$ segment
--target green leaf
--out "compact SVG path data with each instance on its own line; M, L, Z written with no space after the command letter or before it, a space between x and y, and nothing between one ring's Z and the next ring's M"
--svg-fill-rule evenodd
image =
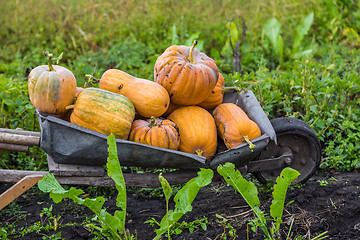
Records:
M102 218L104 219L104 223L101 223L103 230L101 231L105 232L113 237L112 239L119 239L118 236L117 231L119 231L122 233L124 233L124 231L120 231L123 229L122 217L123 217L122 211L115 211L114 216L110 214L104 209L102 209L101 214Z
M201 227L205 232L207 230L207 226L206 223L201 223Z
M102 208L105 201L104 197L100 196L96 198L95 199L85 198L84 203L86 206L94 212L100 212Z
M236 46L236 42L239 41L239 32L237 27L235 23L233 22L229 22L228 24L227 22L227 27L229 31L230 35L231 41L232 46L234 47Z
M116 206L122 209L120 210L122 211L118 211L117 216L118 220L121 222L121 226L118 230L122 233L125 229L126 207L127 204L126 199L126 189L125 182L121 168L120 162L119 162L117 154L116 140L113 134L110 134L107 139L109 156L108 155L107 163L106 165L108 169L107 172L109 176L110 177L114 180L118 194L116 200Z
M293 48L293 53L297 53L303 40L305 36L308 32L313 22L314 18L314 14L312 11L310 14L303 18L299 24L296 28L296 34L294 39Z
M179 36L177 34L177 28L176 24L173 24L171 34L171 40L172 38L171 43L173 45L177 45L179 41Z
M272 203L270 207L270 214L276 221L276 222L280 224L281 222L284 206L285 199L287 190L290 185L300 174L298 171L288 167L284 169L283 169L280 175L276 180L276 182L272 195L273 195L273 199Z
M253 208L260 205L260 201L258 195L258 191L254 183L248 181L242 177L241 173L237 170L235 170L235 165L231 163L228 162L223 165L219 165L217 169L218 173L224 178L226 182L236 189L242 196L251 208Z
M182 216L186 213L192 210L192 206L191 205L197 194L200 189L201 188L211 183L213 176L213 171L210 169L200 169L200 172L198 172L198 176L192 179L186 183L184 187L182 187L174 197L175 205L175 210L170 210L162 219L160 223L160 228L155 231L157 235L154 239L161 239L161 235L167 231L168 227L171 228L175 223L179 221Z
M270 236L268 229L267 231L266 220L264 214L259 207L260 201L258 195L258 191L254 183L248 181L242 177L241 173L237 170L235 170L235 164L228 162L223 165L219 165L217 168L218 173L224 178L226 182L235 188L242 196L247 203L252 209L256 215L258 220L260 220L260 226L266 236Z
M163 191L165 195L166 200L169 201L170 198L172 193L172 189L170 185L167 180L163 177L161 173L159 175L159 180L161 184Z
M16 102L12 101L14 100L8 99L4 99L3 101L6 105L11 106L17 105Z
M80 204L84 201L78 197L77 196L84 193L81 189L77 189L73 187L68 190L65 190L58 182L53 174L48 174L43 177L43 179L38 182L38 186L41 191L48 193L50 193L50 197L54 200L55 204L60 202L65 198L69 198Z
M280 60L282 60L283 54L283 39L280 34L281 30L281 23L275 18L271 18L266 21L263 28L263 35L267 36L269 39L272 45L272 46L276 53L280 58Z

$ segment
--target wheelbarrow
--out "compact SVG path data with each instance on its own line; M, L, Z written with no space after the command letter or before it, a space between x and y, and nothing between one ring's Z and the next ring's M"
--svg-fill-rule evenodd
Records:
M315 172L319 166L321 159L321 145L316 135L309 125L298 119L285 117L269 120L256 98L251 90L239 93L233 89L224 93L223 102L231 102L243 109L250 119L256 122L261 131L262 135L251 142L256 146L251 150L247 142L231 149L227 149L222 140L218 139L217 152L210 161L204 157L193 154L161 148L126 140L116 139L118 155L121 166L157 169L174 169L163 176L172 184L183 183L194 177L200 168L209 168L216 170L217 166L229 162L233 163L243 173L252 173L263 184L269 179L275 180L284 167L290 167L300 172L297 183L305 183ZM38 144L46 153L48 158L49 172L53 173L60 183L65 184L100 186L111 186L114 182L104 173L104 166L107 161L108 153L107 136L60 119L49 114L37 112L41 130ZM127 186L139 186L150 187L159 186L158 175L153 173L143 174L125 173L124 175ZM10 170L0 170L0 180L6 178L8 182L26 178L37 176L33 185L47 172L24 171ZM13 176L10 180L7 176Z

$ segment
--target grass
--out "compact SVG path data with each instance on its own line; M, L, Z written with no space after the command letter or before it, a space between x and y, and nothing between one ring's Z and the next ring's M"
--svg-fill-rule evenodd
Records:
M79 87L86 81L85 74L93 73L96 78L100 78L103 72L110 68L118 68L138 77L153 79L153 68L156 58L171 44L190 44L195 37L199 42L199 48L215 60L228 85L237 85L244 89L253 89L269 118L292 115L309 123L324 144L322 167L352 171L360 168L360 161L356 157L359 150L359 81L357 74L359 70L360 18L360 10L356 1L324 0L304 0L298 1L280 0L237 1L233 0L189 1L160 0L132 1L99 0L87 1L30 0L25 4L20 1L1 1L0 56L1 127L10 128L22 127L26 130L40 130L35 113L27 94L27 77L30 70L37 66L45 63L42 53L45 49L57 56L63 51L62 65L70 69L76 77ZM13 168L39 169L47 167L40 148L25 156L20 153L6 153L0 163L1 168ZM239 41L240 60L242 72L234 72L233 54L230 37ZM313 18L306 26L305 21L312 14ZM303 32L299 41L299 32Z

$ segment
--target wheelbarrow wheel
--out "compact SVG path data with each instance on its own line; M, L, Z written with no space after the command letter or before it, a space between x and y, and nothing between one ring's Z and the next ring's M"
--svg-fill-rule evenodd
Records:
M276 133L277 139L277 145L274 141L270 141L267 147L259 154L259 160L280 157L285 147L291 149L293 156L291 163L287 166L299 171L300 175L297 180L297 183L304 183L315 173L319 166L321 159L321 146L318 138L310 126L306 123L298 119L294 118L283 117L281 118L272 119L271 123ZM279 176L281 172L286 166L278 169L256 172L254 174L257 179L262 183L266 183L267 179L274 180Z

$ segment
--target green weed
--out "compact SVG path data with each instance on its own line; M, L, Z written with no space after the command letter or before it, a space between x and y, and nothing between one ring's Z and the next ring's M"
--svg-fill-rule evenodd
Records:
M98 231L104 236L113 239L135 239L135 236L126 231L125 226L126 208L127 204L126 199L126 190L125 183L120 164L117 155L117 151L115 137L111 134L108 138L108 146L109 155L107 163L108 175L114 180L118 194L116 200L116 206L120 209L115 211L114 215L109 214L103 206L105 201L104 197L100 196L94 199L86 198L84 199L78 196L85 193L84 191L72 187L68 190L66 190L60 185L52 174L46 175L38 184L40 190L44 192L49 192L51 197L55 203L59 203L65 198L69 198L79 204L84 205L90 209L95 215L94 219L99 225L99 226L91 224L90 226Z
M171 239L171 234L170 230L172 229L176 232L175 226L183 215L192 210L192 205L191 205L200 189L210 184L213 177L213 171L210 169L199 169L198 176L192 179L185 184L178 192L174 197L175 205L174 210L169 210L169 203L172 192L172 188L164 177L160 173L159 178L165 196L166 202L166 214L159 223L152 219L149 223L158 225L160 227L155 230L156 236L154 240L160 239L163 234L167 233L168 239Z

